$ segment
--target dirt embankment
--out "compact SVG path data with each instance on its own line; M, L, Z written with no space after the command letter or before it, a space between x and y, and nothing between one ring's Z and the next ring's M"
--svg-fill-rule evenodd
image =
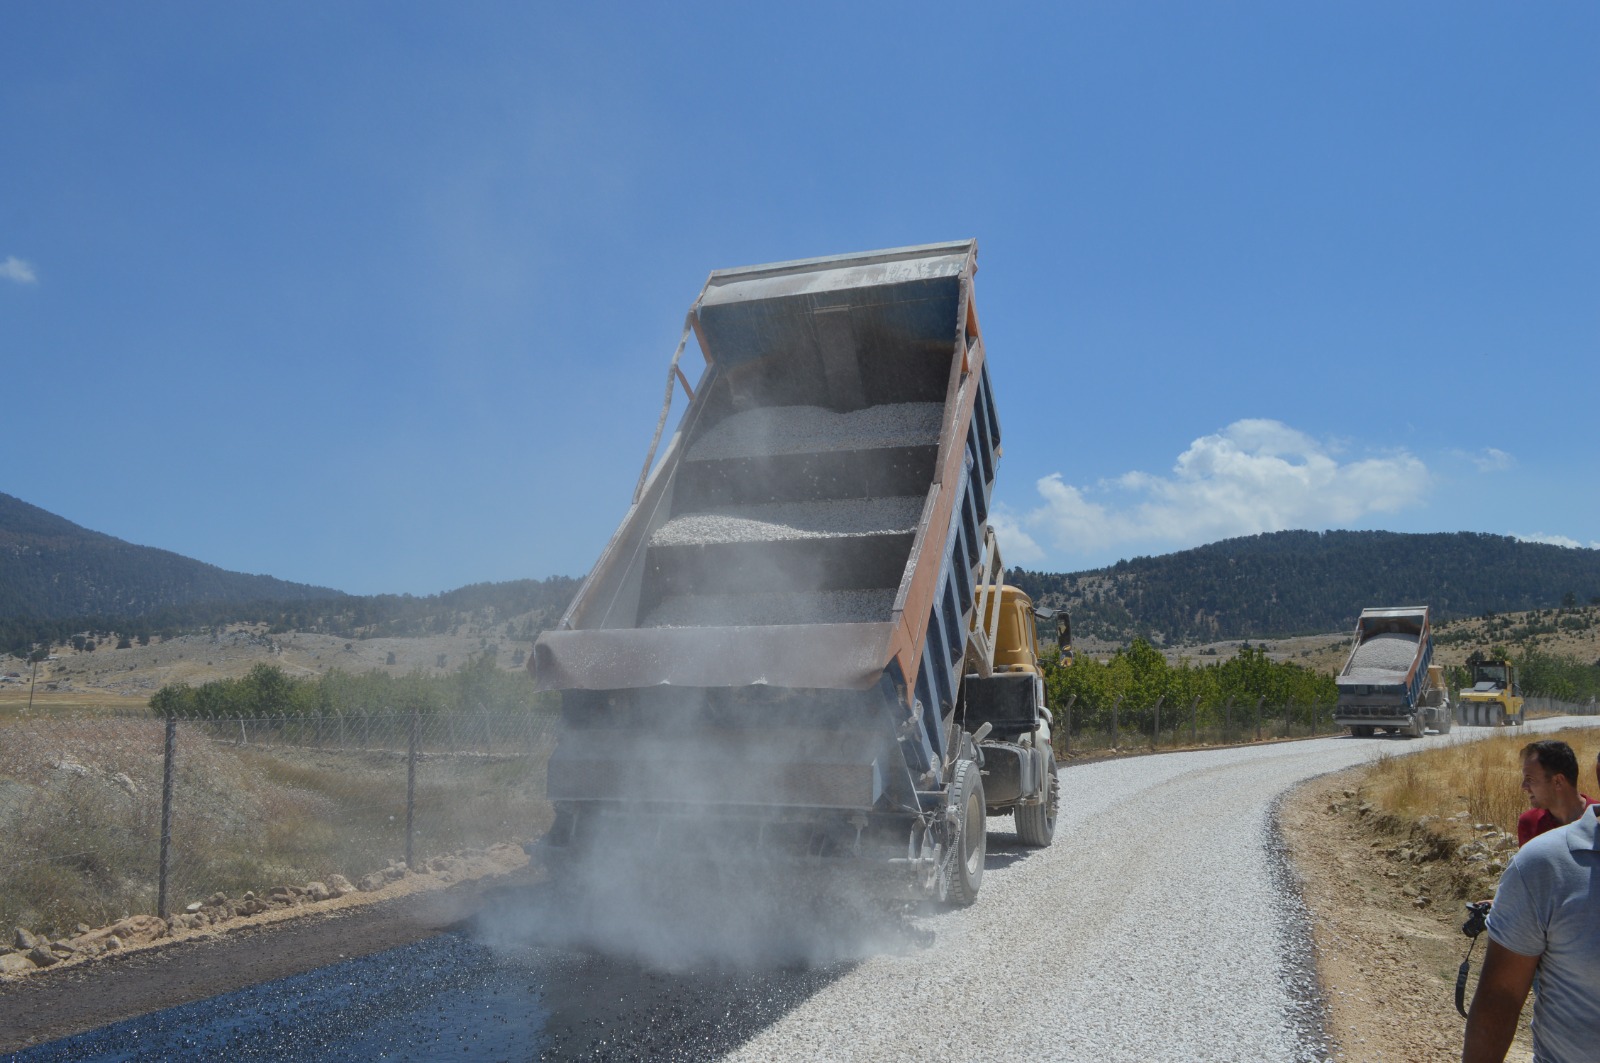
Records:
M1489 898L1513 841L1491 827L1472 825L1478 840L1463 845L1424 824L1403 823L1375 812L1358 789L1365 767L1317 779L1295 792L1283 805L1281 824L1312 916L1317 966L1337 1059L1358 1063L1402 1063L1460 1058L1465 1022L1453 1006L1456 972L1470 942L1462 932L1465 900ZM1524 1023L1508 1060L1525 1063L1532 1059L1524 1009ZM1476 984L1486 939L1473 952L1468 1001Z

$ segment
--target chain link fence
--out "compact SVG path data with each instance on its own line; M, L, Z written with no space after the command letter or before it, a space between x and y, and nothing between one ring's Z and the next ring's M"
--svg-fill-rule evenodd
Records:
M132 914L167 914L218 892L234 895L344 876L355 883L400 861L413 868L436 856L538 837L553 818L545 794L545 765L555 739L555 715L521 712L497 714L404 714L165 721L147 717L46 717L0 720L0 927L25 926L65 933L80 923L98 927Z
M1202 704L1199 699L1174 704L1159 696L1153 703L1135 707L1119 696L1101 705L1087 706L1071 697L1055 710L1053 741L1058 754L1065 756L1141 750L1188 748L1329 735L1343 729L1333 727L1333 703L1267 703L1266 698L1230 699L1220 705Z

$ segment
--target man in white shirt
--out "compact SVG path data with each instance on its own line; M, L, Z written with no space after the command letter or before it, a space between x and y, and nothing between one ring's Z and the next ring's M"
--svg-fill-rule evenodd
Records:
M1463 1063L1502 1063L1514 1036L1517 1022L1530 987L1536 989L1532 1026L1535 1063L1591 1063L1600 1058L1600 819L1593 805L1575 821L1535 837L1520 850L1502 876L1487 923L1489 943L1466 1029Z

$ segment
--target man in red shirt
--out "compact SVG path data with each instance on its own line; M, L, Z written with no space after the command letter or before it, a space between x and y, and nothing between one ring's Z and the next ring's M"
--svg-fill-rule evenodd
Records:
M1521 787L1529 797L1530 808L1519 817L1517 828L1519 846L1525 844L1533 837L1577 820L1595 801L1577 791L1578 769L1576 754L1566 742L1552 740L1532 742L1522 749L1523 778Z

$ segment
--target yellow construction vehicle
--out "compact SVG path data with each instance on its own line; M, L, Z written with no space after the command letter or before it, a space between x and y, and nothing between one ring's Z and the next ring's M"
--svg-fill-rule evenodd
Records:
M1471 685L1460 692L1457 704L1457 720L1465 726L1491 726L1520 725L1524 723L1524 701L1515 665L1504 659L1469 661L1471 672Z
M1047 846L1053 835L1058 806L1059 792L1038 634L1039 620L1048 618L1057 621L1057 639L1067 653L1068 629L1055 611L1035 610L1031 598L1018 587L987 581L978 586L964 679L966 708L963 725L980 733L981 769L988 816L1013 812L1018 836L1025 845ZM997 551L984 577L996 581L1002 574Z

